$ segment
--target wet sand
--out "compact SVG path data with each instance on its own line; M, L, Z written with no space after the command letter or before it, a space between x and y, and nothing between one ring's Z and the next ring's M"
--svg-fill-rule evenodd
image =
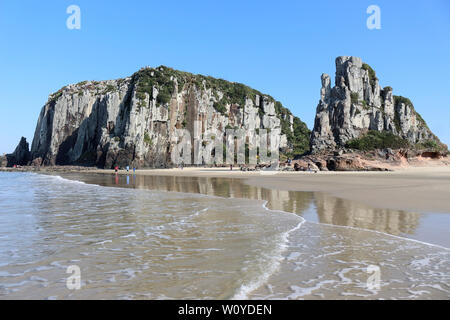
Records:
M135 176L131 173L121 172L116 177L111 170L100 170L97 174L67 174L62 176L104 186L126 186L132 188L194 193L232 198L241 198L267 201L267 208L299 214L308 221L312 222L371 230L421 241L450 248L450 238L447 233L450 228L450 185L450 170L446 168L424 168L399 172L335 173L328 172L314 173L295 172L291 173L251 172L231 171L224 169L184 168L186 169L148 170L138 170Z
M401 210L429 213L450 213L450 167L413 167L391 172L320 172L316 173L302 172L281 172L274 174L270 172L242 172L237 169L231 171L227 168L199 168L171 169L137 170L136 175L166 176L207 177L244 179L244 183L254 186L287 191L300 191L323 192L336 197L355 201L375 208ZM92 172L103 173L113 173L113 170L95 170ZM120 174L126 174L126 171L120 171Z

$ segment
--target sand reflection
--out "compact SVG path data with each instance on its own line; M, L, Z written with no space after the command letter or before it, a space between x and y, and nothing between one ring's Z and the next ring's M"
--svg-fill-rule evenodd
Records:
M354 201L338 198L319 192L305 192L277 190L247 185L240 179L231 179L202 177L119 175L91 174L87 175L77 174L65 174L64 178L75 179L104 186L110 186L175 192L194 193L232 198L244 198L269 201L267 205L270 209L297 213L309 221L374 230L395 235L414 234L418 226L421 215L417 213L395 210L374 208Z

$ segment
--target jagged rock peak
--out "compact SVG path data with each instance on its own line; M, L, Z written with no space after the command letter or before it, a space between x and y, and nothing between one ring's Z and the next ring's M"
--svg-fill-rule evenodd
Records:
M15 165L27 165L30 160L31 156L29 149L29 143L27 142L25 137L22 137L18 145L15 150L12 154L6 154L7 166L11 167Z
M412 103L409 99L399 96L394 96L391 87L381 88L375 72L370 66L357 57L347 56L341 56L336 59L335 87L331 88L330 76L323 73L321 77L322 87L320 93L320 100L317 108L314 126L311 136L310 146L313 153L338 149L346 146L349 141L359 138L370 130L385 131L404 140L412 147L422 145L444 146L428 127L420 115L416 112Z
M309 149L309 131L305 124L296 117L278 101L269 96L242 84L176 70L163 66L155 68L145 67L126 78L106 81L85 81L64 87L51 95L41 111L36 128L31 150L33 163L46 165L83 164L104 167L131 165L138 167L164 167L170 165L170 156L174 143L175 129L186 128L194 138L194 121L201 121L203 130L215 131L233 128L251 130L260 128L269 129L279 134L281 148L287 152L303 152Z

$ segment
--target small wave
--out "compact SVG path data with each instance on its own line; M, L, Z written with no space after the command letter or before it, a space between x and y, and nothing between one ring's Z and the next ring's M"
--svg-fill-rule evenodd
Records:
M130 234L119 237L122 238L127 238L136 237L138 236L134 233L130 233Z
M402 240L409 241L429 246L434 247L448 251L450 251L450 248L445 247L440 245L429 243L415 239L398 236L383 232L375 230L368 229L355 227L351 226L347 226L337 225L325 223L309 221L306 221L309 223L326 226L331 227L343 228L361 231L365 231L379 234L383 235Z
M101 245L107 243L112 243L112 240L106 240L102 241L95 243L95 245Z
M205 208L203 209L198 211L193 214L192 217L194 217L198 216L203 213L207 211L208 211L209 208Z
M42 174L39 176L46 177L59 181L64 181L62 182L69 183L78 184L87 185L86 183L78 180L72 180L64 178L58 175L48 175ZM96 185L94 184L88 184L91 185Z
M279 251L272 253L268 253L272 260L268 264L264 272L254 279L247 283L240 286L235 294L232 298L232 300L244 300L248 299L248 295L253 291L257 289L266 283L270 277L272 275L279 269L281 262L286 258L282 255L288 249L289 236L291 233L297 230L302 226L305 221L305 219L295 214L279 210L271 210L267 208L268 201L265 201L262 206L266 210L273 212L277 212L285 214L291 214L296 216L300 221L296 226L289 230L281 234L279 243L277 247L274 251Z
M304 296L306 296L311 295L313 291L320 289L323 285L327 284L331 284L337 282L334 280L325 280L315 285L316 286L306 288L293 285L289 288L294 292L286 297L288 298L286 299L298 299Z

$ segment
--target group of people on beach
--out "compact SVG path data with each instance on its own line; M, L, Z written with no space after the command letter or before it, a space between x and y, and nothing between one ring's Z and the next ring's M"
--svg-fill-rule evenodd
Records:
M118 173L119 169L120 169L118 165L117 165L114 167L115 173ZM125 168L128 174L129 170L130 172L130 167L127 165ZM135 167L131 168L133 169L133 175L136 171L136 168Z
M303 168L297 163L295 163L294 167L294 171L305 171L312 172L316 173L318 171L311 167L310 163L308 163L307 168ZM120 169L120 168L117 164L114 168L116 175ZM287 166L291 166L293 160L289 159L286 162ZM183 170L184 166L184 164L182 161L178 166L179 169ZM240 169L242 171L252 171L245 167L241 166ZM128 174L129 170L130 172L130 167L127 165L125 168ZM230 171L233 171L233 164L230 164ZM135 174L136 170L135 166L131 169L133 170L133 174ZM243 170L246 169L248 170Z

